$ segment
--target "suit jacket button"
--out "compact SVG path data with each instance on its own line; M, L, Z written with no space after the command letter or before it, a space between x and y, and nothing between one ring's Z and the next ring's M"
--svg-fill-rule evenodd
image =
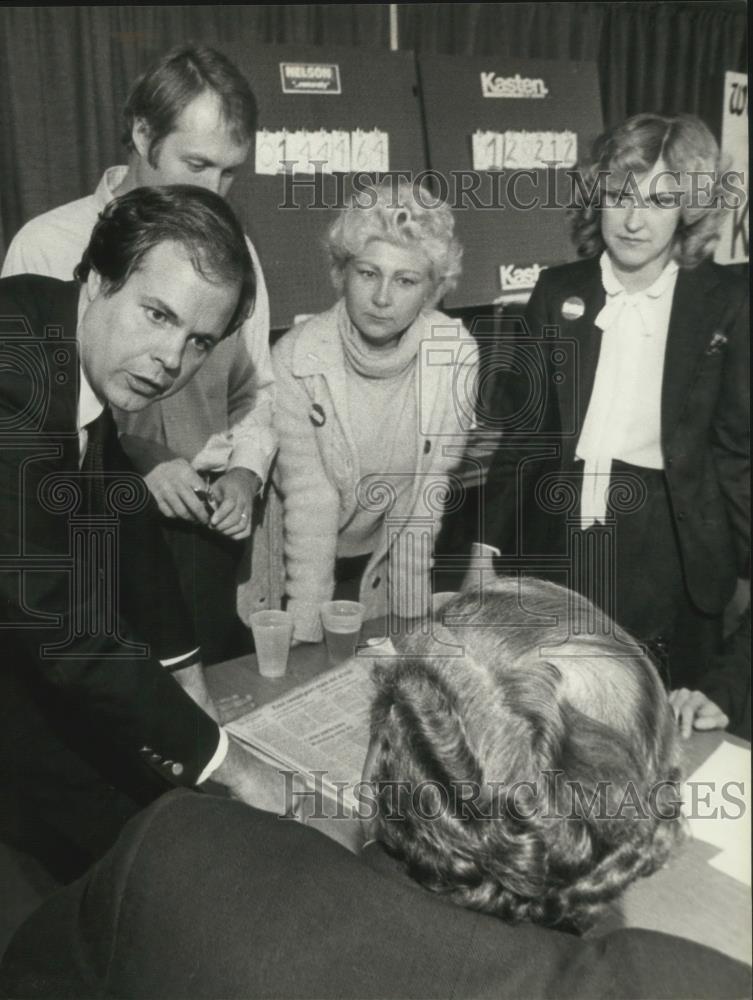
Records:
M423 447L424 454L428 454L430 452L431 448L431 442L430 440L426 440L424 444L424 449Z
M172 774L176 777L178 777L182 775L184 771L184 767L180 762L176 762L172 764L171 769Z
M378 587L381 581L381 579L379 576L375 577L372 583L372 588L375 589Z
M676 516L678 521L681 521L685 519L685 512L680 511L682 512L677 512Z

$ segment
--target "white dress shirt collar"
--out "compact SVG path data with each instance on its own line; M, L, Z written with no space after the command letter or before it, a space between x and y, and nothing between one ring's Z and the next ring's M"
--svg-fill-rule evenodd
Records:
M656 318L663 311L656 308L657 302L674 291L679 265L673 260L669 261L655 281L647 288L637 292L628 292L617 277L607 251L600 258L602 282L606 295L605 304L595 320L595 324L605 331L616 325L624 308L632 309L635 315L631 325L646 337L657 334Z
M605 250L600 257L600 266L603 286L608 297L619 295L636 296L646 296L650 298L658 298L668 290L670 283L678 271L678 266L675 260L668 261L660 275L649 287L639 292L629 293L621 283L614 270L609 254Z

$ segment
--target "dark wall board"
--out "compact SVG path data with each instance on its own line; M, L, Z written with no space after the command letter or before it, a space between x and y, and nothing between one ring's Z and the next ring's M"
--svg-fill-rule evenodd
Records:
M567 232L564 206L570 202L572 166L576 158L588 156L593 141L603 128L596 64L559 61L421 56L418 63L427 135L429 162L455 206L458 234L464 246L464 274L455 292L445 301L448 306L469 306L495 302L517 292L531 291L538 268L563 262L575 256ZM487 142L494 169L478 169L480 145L474 162L474 137L478 132L477 143Z
M274 132L283 130L330 131L378 130L389 135L389 169L417 172L425 168L425 149L413 53L297 46L222 46L249 79L259 104L259 129ZM271 299L273 328L288 327L296 315L321 311L335 301L322 240L337 208L351 189L348 173L274 175L257 173L253 150L248 165L235 182L230 199L261 256ZM281 64L294 67L283 72ZM305 89L315 85L319 90Z

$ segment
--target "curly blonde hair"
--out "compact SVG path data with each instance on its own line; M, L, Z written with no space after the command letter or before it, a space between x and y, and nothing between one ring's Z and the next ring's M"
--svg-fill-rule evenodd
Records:
M448 656L427 639L405 639L392 666L375 668L376 697L372 711L373 767L368 777L376 801L375 835L419 883L465 907L491 913L511 922L526 921L573 930L585 930L630 882L662 866L682 829L674 717L657 672L649 657L619 627L606 637L572 633L570 624L591 608L586 599L552 583L531 579L500 579L493 589L458 595L442 608L444 619L459 623L442 629L438 638L463 648L463 656Z
M588 257L601 253L605 248L601 230L601 199L592 197L607 173L623 177L648 173L661 158L671 172L698 172L710 178L712 187L703 189L704 205L692 204L692 199L683 196L681 218L675 235L673 257L681 267L692 268L711 254L718 239L723 217L720 151L714 136L699 118L686 114L668 116L643 112L596 139L591 163L582 167L579 172L584 183L574 189L574 206L570 211L571 234L579 254Z
M330 257L332 281L338 293L343 293L344 269L349 261L360 254L371 240L377 239L411 250L420 250L429 259L434 290L427 305L433 306L449 291L455 287L461 271L462 248L454 235L454 219L448 206L434 198L426 187L414 185L402 177L395 182L389 178L357 191L338 215L327 234L326 245Z

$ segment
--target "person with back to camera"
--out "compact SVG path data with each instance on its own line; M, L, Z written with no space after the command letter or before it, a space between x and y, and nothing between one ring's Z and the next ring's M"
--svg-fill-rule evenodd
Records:
M734 176L721 173L719 147L707 127L692 115L638 114L598 139L573 214L573 239L584 260L543 271L526 310L527 333L535 344L552 327L573 350L556 372L549 361L541 372L547 389L530 430L530 444L559 441L557 457L541 461L531 449L499 449L492 465L485 503L484 541L507 552L517 544L525 554L567 555L571 543L586 549L614 525L613 581L600 569L572 581L641 640L650 643L668 669L668 683L675 688L695 688L719 647L722 613L740 579L749 575L749 336L747 287L737 275L709 259L717 241L725 204L734 194ZM567 531L564 516L547 510L543 496L570 486L578 495ZM529 397L528 387L510 376L509 399ZM627 494L633 494L633 510L622 507ZM523 525L521 538L513 538L518 521ZM530 358L523 336L518 349Z
M473 405L459 405L455 385L472 386L476 344L461 325L433 308L459 276L461 254L450 209L424 190L403 181L393 185L389 180L356 194L327 234L333 282L342 296L332 308L292 329L275 347L272 358L278 385L276 427L280 438L279 485L283 500L285 587L298 641L320 640L319 606L338 588L338 596L355 596L366 605L366 618L382 615L390 608L402 617L417 617L428 605L431 553L424 539L410 534L422 518L437 525L441 494L473 420Z
M321 833L217 797L175 792L132 822L112 852L82 880L46 901L16 934L0 966L0 993L16 997L257 997L470 998L737 997L749 994L749 969L700 944L636 927L598 934L597 919L629 884L664 864L682 832L677 736L669 701L651 659L620 629L603 637L571 632L571 623L587 613L586 599L546 581L502 579L487 591L456 595L444 608L445 625L434 636L404 635L396 638L397 651L376 666L370 743L358 796L368 839L359 858ZM447 642L463 648L463 656L447 656Z

